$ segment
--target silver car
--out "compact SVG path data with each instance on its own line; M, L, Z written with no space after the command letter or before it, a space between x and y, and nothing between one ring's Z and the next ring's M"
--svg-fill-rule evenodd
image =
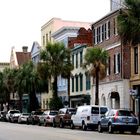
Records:
M27 119L30 114L31 113L21 113L19 117L18 118L18 123L27 123Z
M41 116L39 116L39 125L43 125L41 124L45 125L43 126L52 125L53 121L53 117L54 118L57 113L58 115L58 111L52 110L47 110L46 112L45 110Z
M102 117L98 123L98 132L102 132L104 130L108 130L109 133L113 133L113 131L120 131L118 132L123 133L125 131L129 131L134 134L137 132L138 126L138 120L137 118L132 111L127 110L123 109L112 109L108 111L105 115L105 116Z

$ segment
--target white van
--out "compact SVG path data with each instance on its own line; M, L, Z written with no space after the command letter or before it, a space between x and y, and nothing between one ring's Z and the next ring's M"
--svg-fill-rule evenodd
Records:
M75 127L80 127L84 130L88 129L86 128L90 128L94 129L97 128L99 119L100 119L101 115L105 114L109 109L107 108L109 107L104 106L88 105L85 105L77 107L76 114L73 114L71 118L71 128L73 129Z

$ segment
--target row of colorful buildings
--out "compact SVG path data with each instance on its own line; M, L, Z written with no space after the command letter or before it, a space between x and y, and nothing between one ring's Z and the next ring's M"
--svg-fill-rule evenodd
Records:
M10 68L18 67L30 58L35 64L39 62L40 58L39 53L42 48L46 46L48 42L56 42L54 41L63 42L67 48L68 46L72 51L71 56L71 60L74 66L74 68L71 73L70 84L70 105L72 108L85 103L90 104L95 104L95 87L94 80L89 74L87 69L83 69L82 65L84 62L84 55L86 51L87 47L95 47L99 46L108 51L109 55L107 73L106 77L100 82L99 89L99 105L106 105L111 108L125 108L133 110L137 114L140 120L140 62L140 46L138 45L132 47L130 46L124 46L120 37L117 30L117 17L119 14L119 8L122 7L122 0L111 0L111 11L106 15L104 17L93 23L72 21L66 21L59 18L53 18L41 27L41 45L37 42L33 42L33 44L30 52L28 52L26 46L23 47L23 52L16 52L14 47L11 51L10 64ZM60 76L58 78L58 94L63 102L68 101L68 81ZM41 109L47 109L49 108L48 104L51 97L52 99L52 92L50 87L48 93L41 93L37 94L38 99L41 105ZM12 95L11 98L16 96Z

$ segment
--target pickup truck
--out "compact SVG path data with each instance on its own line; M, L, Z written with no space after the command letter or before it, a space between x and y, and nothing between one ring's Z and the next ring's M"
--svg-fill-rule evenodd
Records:
M62 128L66 126L70 126L71 124L71 119L72 113L73 115L76 111L76 108L61 108L58 112L58 113L53 119L53 127L60 126L58 127Z

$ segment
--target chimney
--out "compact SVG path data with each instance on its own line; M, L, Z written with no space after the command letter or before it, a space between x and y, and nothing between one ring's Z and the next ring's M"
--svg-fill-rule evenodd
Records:
M28 51L28 46L23 46L22 49L24 53L27 53Z

